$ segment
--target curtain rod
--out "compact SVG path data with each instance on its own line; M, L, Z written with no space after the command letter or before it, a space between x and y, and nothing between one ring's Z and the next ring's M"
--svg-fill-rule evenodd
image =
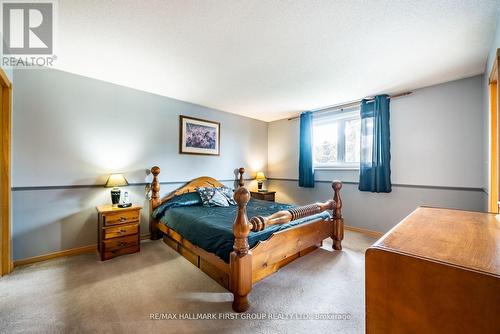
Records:
M314 113L329 110L335 110L347 108L356 106L360 104L362 100L354 100L356 101L352 101L340 104L330 106L312 110L310 111ZM401 93L397 94L391 95L388 97L391 99L406 96L412 94L412 93L413 92L410 91ZM301 116L299 115L289 118L288 117L288 121L292 120L297 119ZM366 99L370 100L375 99L372 97Z

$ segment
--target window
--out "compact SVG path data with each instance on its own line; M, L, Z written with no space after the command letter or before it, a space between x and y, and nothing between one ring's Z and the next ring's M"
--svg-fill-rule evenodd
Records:
M360 156L360 142L361 122L359 114L359 110L351 110L348 112L340 112L316 117L313 122L313 162L315 168L359 168Z

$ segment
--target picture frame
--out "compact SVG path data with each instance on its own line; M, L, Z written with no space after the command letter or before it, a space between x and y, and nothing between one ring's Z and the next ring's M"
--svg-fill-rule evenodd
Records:
M207 155L220 156L220 123L212 121L196 118L180 115L179 146L179 154Z

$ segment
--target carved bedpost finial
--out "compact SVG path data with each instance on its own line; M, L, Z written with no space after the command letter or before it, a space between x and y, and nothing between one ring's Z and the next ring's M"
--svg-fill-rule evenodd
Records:
M151 197L151 201L153 209L157 207L161 203L160 194L160 184L158 178L159 172L160 174L160 168L157 166L155 166L151 168L151 172L153 175L153 179L151 185L151 189L152 193Z
M243 175L245 172L245 168L241 167L240 167L238 171L240 176L239 175L239 179L238 183L239 187L243 187L244 185L244 180Z
M334 195L333 199L335 202L335 207L333 221L333 231L332 235L333 243L333 248L336 250L341 250L342 248L341 243L344 237L344 222L342 216L342 200L340 195L340 191L342 187L342 182L335 179L332 183L332 187L334 191Z
M244 255L248 253L249 248L248 239L248 235L251 229L251 225L249 223L246 212L246 206L250 198L250 194L248 190L244 187L240 187L234 194L234 198L237 203L238 207L238 212L235 221L233 225L233 232L235 239L233 248L235 252L239 255Z
M151 168L151 172L154 176L158 176L158 175L160 172L160 167L156 166L155 166Z

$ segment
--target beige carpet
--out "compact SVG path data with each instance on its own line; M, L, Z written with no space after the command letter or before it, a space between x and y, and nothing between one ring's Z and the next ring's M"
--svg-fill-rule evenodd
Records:
M161 241L153 242L144 242L140 253L121 257L105 262L98 261L97 255L91 254L53 260L17 268L13 273L0 279L0 333L32 332L57 333L115 332L120 333L158 332L169 333L364 333L364 250L375 240L356 233L346 232L343 252L332 252L330 243L308 255L293 262L275 274L256 284L250 295L251 309L241 317L274 316L276 320L263 319L259 320L150 320L150 313L163 313L167 316L180 316L189 313L199 317L214 313L216 317L236 315L231 310L232 295ZM350 320L325 320L299 319L288 320L284 317L304 317L313 318L320 314L349 314Z

